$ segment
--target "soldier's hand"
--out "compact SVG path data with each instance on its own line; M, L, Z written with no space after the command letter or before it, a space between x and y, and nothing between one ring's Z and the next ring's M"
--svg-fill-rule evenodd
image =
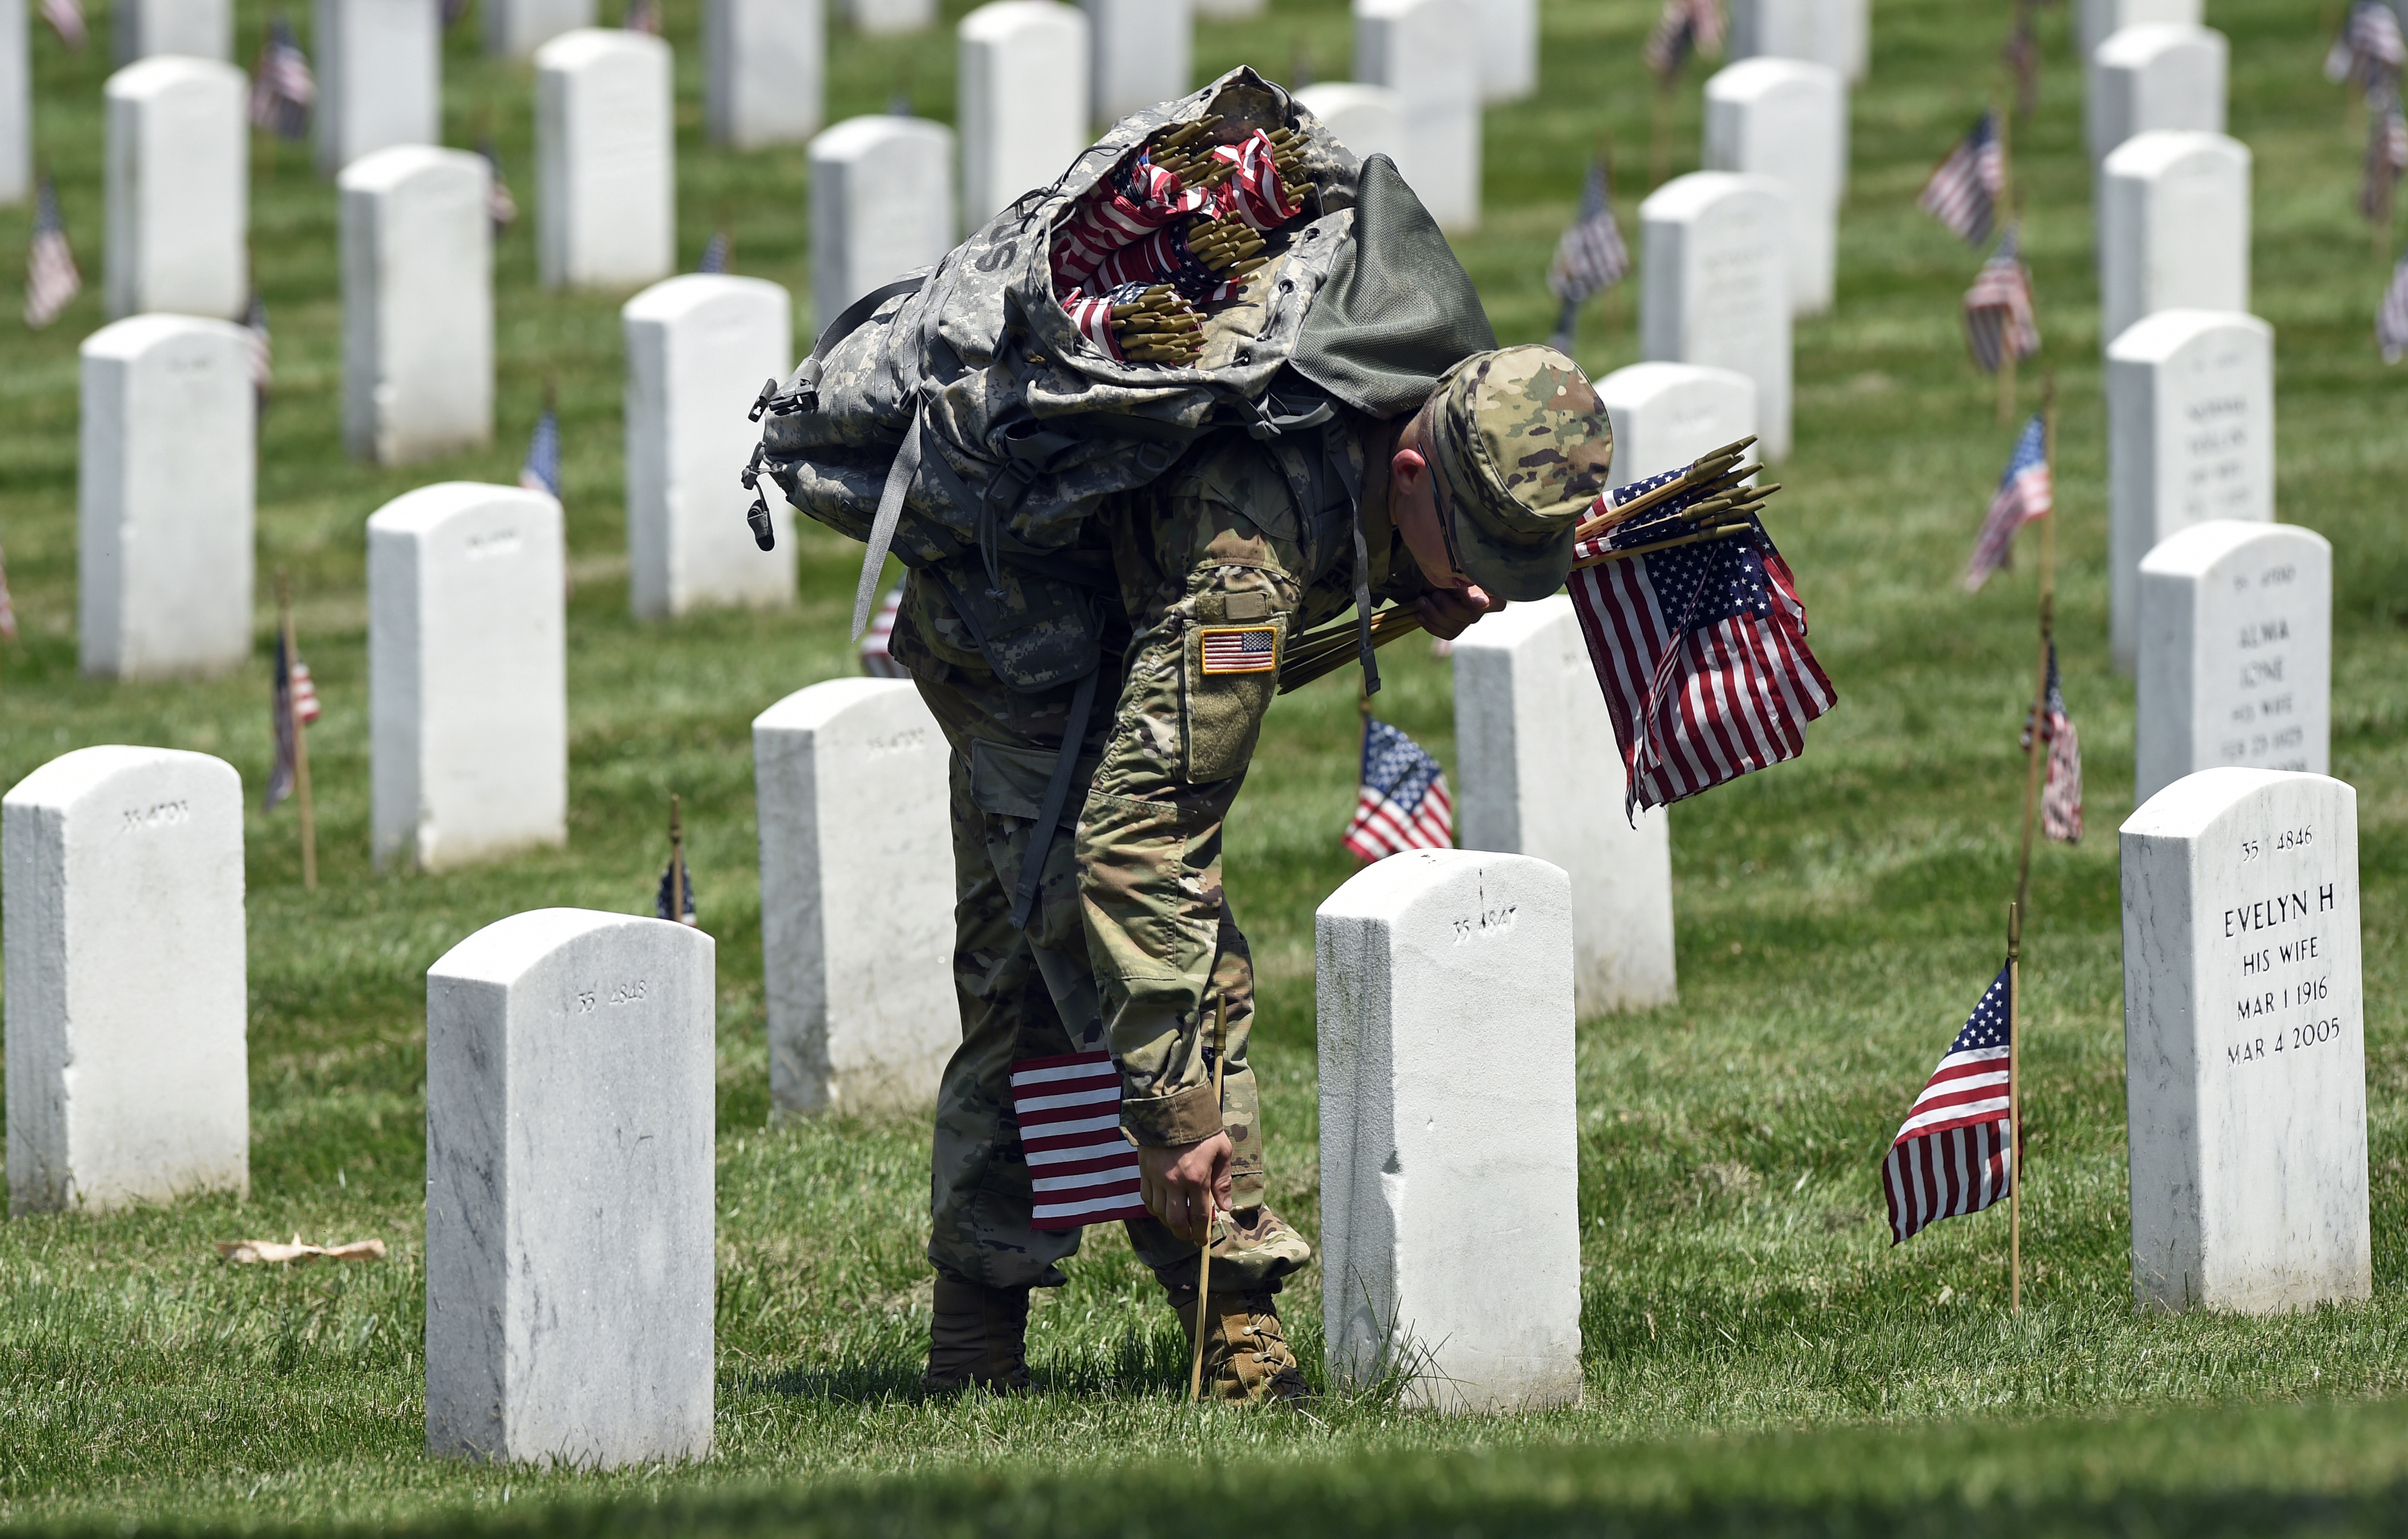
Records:
M1235 1148L1225 1132L1203 1141L1167 1147L1140 1147L1138 1151L1141 1180L1140 1195L1145 1206L1179 1237L1199 1247L1209 1241L1212 1213L1228 1208L1231 1193L1229 1169Z
M1489 595L1476 584L1456 589L1438 589L1423 594L1416 600L1416 606L1425 629L1437 637L1453 640L1494 606Z

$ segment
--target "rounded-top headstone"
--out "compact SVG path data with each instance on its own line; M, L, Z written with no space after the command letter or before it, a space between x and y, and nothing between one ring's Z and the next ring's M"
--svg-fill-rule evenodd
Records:
M2078 52L2086 74L2094 68L2095 50L2117 32L2135 25L2160 23L2200 25L2203 12L2202 0L2079 0L2077 24L2079 35Z
M440 143L442 10L416 0L316 0L313 41L319 95L312 113L321 172L335 175L362 156L394 146Z
M939 8L937 0L842 0L844 16L862 32L874 35L905 33L927 29L937 23Z
M1614 453L1609 484L1619 486L1688 465L1704 453L1756 433L1756 392L1754 380L1733 370L1689 363L1643 363L1616 369L1596 382L1596 392L1613 429Z
M249 299L247 78L240 69L212 59L160 55L131 64L110 76L105 86L107 123L105 286L108 313L113 318L160 311L229 319L245 314Z
M71 751L36 770L0 798L0 933L5 933L7 1163L12 1212L164 1203L200 1190L247 1190L249 1127L242 791L239 775L226 762L196 752L110 745Z
M234 5L231 0L115 0L111 20L114 60L120 66L155 56L183 56L225 62L233 58Z
M1402 94L1389 88L1354 82L1333 81L1317 83L1294 93L1297 103L1315 116L1358 160L1382 153L1395 161L1408 152L1405 144L1407 108Z
M831 126L810 142L812 306L818 325L829 323L858 297L906 273L939 262L956 242L955 135L941 123L895 113L855 117Z
M409 463L477 447L492 440L494 381L490 164L481 154L411 144L380 150L347 164L338 178L344 312L344 436L350 453L385 464Z
M557 36L536 50L538 265L546 286L630 287L667 277L675 266L674 121L672 50L664 40L641 32L617 28L585 28Z
M2224 132L2229 46L2223 34L2190 23L2150 23L2127 26L2098 46L2087 100L2086 127L2093 160L2098 160L2137 133L2155 131Z
M1735 61L1762 57L1779 57L1812 61L1833 68L1851 83L1863 80L1869 68L1870 23L1868 0L1734 0L1729 8L1728 57Z
M1789 210L1779 184L1759 177L1708 171L1676 177L1651 194L1640 207L1642 235L1641 341L1645 359L1724 367L1746 376L1756 384L1760 456L1767 461L1784 460L1789 452L1792 389L1790 296L1785 252Z
M2243 766L2326 774L2329 767L2329 699L2331 655L2331 546L2313 530L2255 521L2211 520L2175 534L2152 550L2140 566L2140 628L2135 757L2137 800L2144 801L2183 776L2210 767Z
M982 224L1026 191L1050 185L1089 144L1089 25L1082 10L1052 0L993 0L966 15L958 28L958 111L965 217L974 225Z
M2356 791L2324 776L2219 767L2191 775L2157 792L2120 829L2132 1268L2136 1296L2144 1307L2281 1312L2371 1295L2371 1260Z
M484 50L489 55L524 59L552 38L573 30L595 26L598 0L482 0Z
M2218 133L2156 131L2135 135L2109 153L2102 164L2100 230L2102 342L2111 343L2131 325L2159 309L2181 308L2246 312L2250 307L2251 153L2244 144Z
M1194 21L1192 0L1078 0L1089 23L1092 104L1091 115L1096 122L1112 123L1134 112L1183 96L1191 88Z
M1438 224L1452 229L1476 227L1481 214L1483 28L1472 0L1354 0L1355 78L1397 91L1404 102L1404 153L1395 157L1399 172Z
M1835 282L1837 214L1844 193L1847 158L1847 90L1841 73L1828 65L1804 60L1765 57L1742 60L1715 73L1705 84L1704 164L1708 169L1755 174L1779 183L1787 200L1790 234L1787 254L1793 309L1798 314L1819 313L1831 307Z

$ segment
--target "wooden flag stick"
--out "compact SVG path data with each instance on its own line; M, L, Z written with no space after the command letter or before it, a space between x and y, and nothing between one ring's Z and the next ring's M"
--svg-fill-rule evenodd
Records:
M1209 1185L1206 1192L1207 1235L1199 1249L1199 1278L1190 1389L1190 1403L1200 1401L1202 1361L1208 1311L1210 1306L1209 1285L1212 1227L1217 1218L1217 1194ZM1226 1064L1225 1038L1227 1003L1224 994L1216 1003L1214 1033L1214 1063L1213 1090L1216 1111L1220 1107ZM1364 697L1364 712L1368 720L1369 696Z
M305 891L315 891L318 884L313 806L306 726L299 717L292 687L292 672L299 663L287 571L280 567L277 574L277 591L280 616L280 631L286 674L286 708L291 720L296 805L302 848L302 867Z
M1997 420L2001 428L2013 425L2016 414L2017 390L2018 341L2011 322L2002 328L2002 344L1997 379ZM2014 222L2020 217L2015 199L2016 187L2012 152L2013 85L2010 81L2009 93L2003 99L2005 105L1993 109L2000 144L2002 183L2000 199L2008 222Z
M2011 1235L2011 1315L2020 1315L2021 1274L2021 1227L2020 1198L2023 1172L2020 1106L2021 993L2019 969L2021 934L2020 905L2010 904L2008 965L2010 990L2009 1120L2008 1142L2009 1152Z
M670 901L671 913L668 917L672 922L686 923L686 881L682 849L681 817L681 797L673 792L669 832L672 847Z

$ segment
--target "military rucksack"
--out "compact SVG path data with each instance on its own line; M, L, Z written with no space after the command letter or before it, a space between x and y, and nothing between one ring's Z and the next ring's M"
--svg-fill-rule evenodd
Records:
M1125 118L1046 188L1029 191L938 264L870 292L829 322L792 377L765 386L752 414L765 428L743 484L768 474L802 513L867 544L853 629L864 629L887 551L939 582L1003 683L1021 691L1080 684L1041 827L1058 818L1094 691L1103 632L1092 595L1114 587L1108 566L1071 549L1107 499L1146 486L1209 432L1242 427L1272 450L1310 526L1297 533L1308 550L1354 556L1358 610L1369 609L1352 463L1332 435L1417 408L1445 369L1497 342L1469 280L1426 212L1384 156L1360 161L1283 90L1241 67L1188 96ZM1123 362L1090 339L1056 297L1052 248L1088 193L1183 126L1211 121L1216 141L1285 127L1304 185L1289 189L1302 209L1271 235L1271 264L1242 303L1207 315L1204 353L1188 366ZM750 514L756 540L772 544L766 495ZM1023 917L1044 850L1037 849L1020 883Z

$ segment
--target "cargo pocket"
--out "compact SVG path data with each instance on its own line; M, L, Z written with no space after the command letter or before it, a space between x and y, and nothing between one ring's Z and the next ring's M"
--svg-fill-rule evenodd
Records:
M1279 662L1283 650L1284 620L1276 616L1258 620L1191 624L1186 637L1183 661L1182 774L1188 783L1211 783L1242 774L1250 762L1263 718L1277 691Z

